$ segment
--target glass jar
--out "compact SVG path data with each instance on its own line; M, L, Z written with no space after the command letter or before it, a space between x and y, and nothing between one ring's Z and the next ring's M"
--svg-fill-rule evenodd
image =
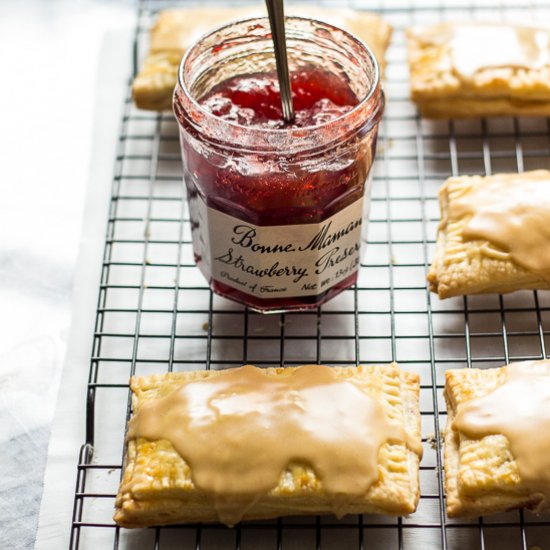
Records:
M247 126L216 116L201 106L200 101L216 86L234 77L274 71L275 63L268 19L252 19L231 23L204 36L187 52L180 65L178 83L174 95L174 111L179 124L184 173L188 194L195 261L216 293L262 312L306 309L316 307L355 283L359 266L370 192L370 172L374 157L378 126L384 106L378 65L370 51L361 41L343 30L319 21L294 17L285 19L290 73L317 68L348 85L357 99L357 104L341 116L312 126L272 128Z

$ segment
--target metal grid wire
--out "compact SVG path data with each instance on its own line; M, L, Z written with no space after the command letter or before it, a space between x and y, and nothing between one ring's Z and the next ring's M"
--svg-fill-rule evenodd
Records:
M444 178L453 175L550 168L550 121L543 119L503 119L434 122L421 119L408 99L408 75L404 29L410 25L458 18L526 20L548 20L550 8L546 2L500 6L426 4L418 7L352 2L350 6L377 10L395 27L386 76L387 110L381 126L379 150L376 163L367 249L357 285L315 311L263 316L212 294L194 264L176 124L170 113L157 114L136 110L128 92L121 126L110 207L89 376L86 439L79 457L70 549L250 549L362 549L421 548L464 549L550 548L550 522L520 511L472 520L451 520L445 515L440 434L446 417L442 390L446 368L493 367L515 360L545 358L550 324L550 293L529 292L440 300L426 290L425 277L432 255L438 219L437 190ZM130 408L128 381L130 375L143 375L171 370L214 369L247 363L262 365L295 365L304 363L351 364L395 361L421 375L421 406L424 455L421 467L421 499L417 513L404 518L369 516L294 518L244 523L232 529L217 525L194 525L130 531L117 528L112 521L114 499L121 473L124 431ZM149 0L140 3L136 40L136 63L146 47L147 32L157 10L175 4Z

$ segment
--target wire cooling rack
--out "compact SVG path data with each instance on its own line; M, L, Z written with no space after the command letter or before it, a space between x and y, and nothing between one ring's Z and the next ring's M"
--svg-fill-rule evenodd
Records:
M448 175L507 172L550 167L550 121L543 119L503 119L437 122L422 120L409 100L404 29L409 25L461 18L549 21L549 3L450 5L438 2L411 8L410 3L356 1L349 5L378 11L395 27L386 75L387 110L381 126L379 150L375 168L367 253L356 285L314 312L262 316L212 294L194 264L176 124L170 113L157 114L136 110L128 92L121 126L110 205L88 385L86 440L79 457L70 549L80 549L296 549L513 549L550 548L550 522L519 511L473 520L450 520L445 516L440 435L445 422L445 405L442 394L445 369L496 366L512 361L546 357L550 309L550 293L529 292L440 300L426 290L425 277L432 256L438 219L437 189ZM129 411L128 376L151 374L168 370L215 369L247 363L267 365L384 363L394 361L421 374L421 404L424 456L421 467L421 498L417 513L401 518L369 516L294 518L244 523L232 529L217 525L194 525L130 531L117 528L112 520L114 499L121 473L124 431ZM157 11L175 2L141 1L136 36L136 64L144 51L147 33Z

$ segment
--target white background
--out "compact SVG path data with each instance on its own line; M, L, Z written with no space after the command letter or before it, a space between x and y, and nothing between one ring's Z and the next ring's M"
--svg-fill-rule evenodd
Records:
M70 324L72 289L90 165L94 107L98 80L105 69L98 66L101 46L106 35L134 25L135 6L132 2L89 0L20 0L0 2L0 299L0 519L0 548L14 550L33 547L49 431ZM112 117L118 122L119 98L114 101Z

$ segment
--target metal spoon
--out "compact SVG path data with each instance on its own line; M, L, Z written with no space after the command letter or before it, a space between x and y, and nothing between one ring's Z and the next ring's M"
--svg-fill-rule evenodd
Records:
M291 95L291 91L286 46L285 23L284 16L284 5L283 0L266 0L275 54L278 79L279 81L283 118L286 123L292 123L294 120L294 112Z

